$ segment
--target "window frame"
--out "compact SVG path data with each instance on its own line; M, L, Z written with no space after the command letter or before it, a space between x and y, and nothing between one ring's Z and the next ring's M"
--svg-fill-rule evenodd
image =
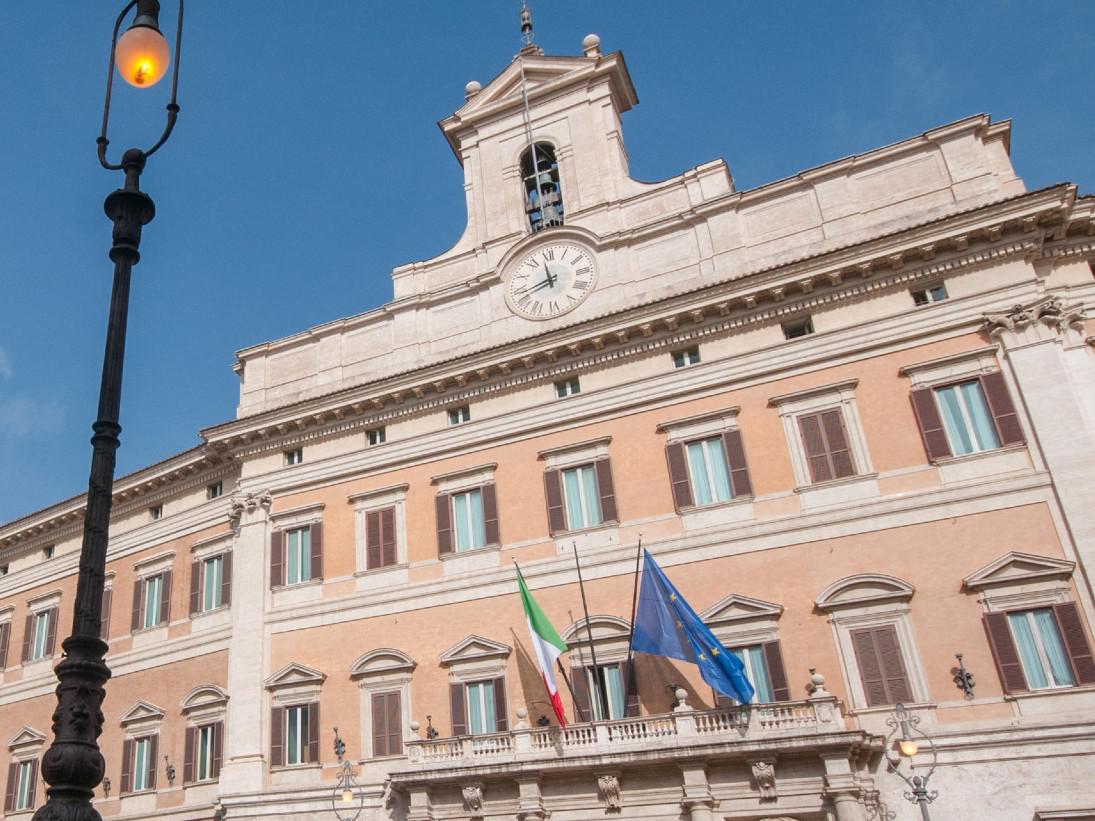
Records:
M447 418L449 427L455 427L460 425L469 423L471 421L470 406L470 402L456 406L447 408Z
M386 425L380 425L366 430L366 442L368 447L376 447L386 443Z
M283 463L286 467L299 465L303 463L303 447L297 447L283 451Z
M36 759L27 759L18 761L16 789L13 796L14 800L13 812L25 812L34 808L35 789L37 777L38 763Z
M218 480L206 486L207 496L206 494L207 500L213 500L219 498L223 495L224 488L223 487L223 480Z
M379 648L363 654L351 665L350 678L358 683L360 704L360 727L363 758L389 758L406 756L406 744L412 713L412 674L417 665L413 658L399 650L391 648ZM400 709L400 754L389 756L377 756L373 746L374 734L372 706L374 694L399 693Z
M312 529L310 525L301 525L285 528L282 532L284 559L284 586L289 587L306 583L311 581ZM297 578L292 578L291 570L293 566L290 559L295 556L296 560ZM296 545L291 543L296 535Z
M701 364L702 360L698 344L674 350L671 353L672 362L675 370L682 369Z
M385 572L408 566L406 521L406 496L410 485L406 483L350 494L346 501L354 507L355 524L356 566L355 576ZM383 543L381 547L381 565L370 566L368 554L370 548L369 535L369 516L392 509L395 561L389 564L383 562Z
M572 397L581 394L581 387L579 375L574 375L564 379L555 381L554 386L557 399L563 399Z
M949 299L950 296L943 281L937 281L915 289L910 289L910 296L912 297L915 307L927 307ZM942 297L935 298L931 292L941 289L943 293ZM918 301L917 294L924 294L924 301Z
M809 314L779 323L785 341L790 341L814 334L815 332L812 315Z
M495 475L497 462L474 466L449 473L431 477L431 484L436 485L435 508L438 558L442 560L471 555L500 546L502 542L500 527L500 509ZM458 550L456 497L479 491L481 503L484 544Z

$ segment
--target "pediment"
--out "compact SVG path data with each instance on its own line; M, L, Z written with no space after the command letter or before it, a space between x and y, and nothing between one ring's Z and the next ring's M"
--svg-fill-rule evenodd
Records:
M730 594L702 612L699 616L708 626L746 621L764 618L779 619L784 609L781 605L738 594Z
M326 674L302 664L296 663L290 663L264 681L264 686L268 689L276 689L304 685L321 685L326 678Z
M1063 559L1013 551L1003 555L963 579L967 589L978 590L996 585L1019 584L1038 580L1055 579L1068 579L1073 572L1076 563Z
M446 664L502 657L508 657L512 648L505 644L476 635L470 635L465 638L442 653L440 660L442 664Z
M162 720L165 715L165 711L153 704L142 700L138 700L121 716L120 723L126 724L148 720Z
M197 686L188 692L179 705L184 713L205 708L225 705L229 697L225 691L216 685L207 684Z
M411 673L417 665L413 658L401 651L393 648L378 648L361 655L351 666L351 678L398 673Z
M842 578L832 583L819 594L815 601L817 607L823 610L841 607L910 599L916 589L909 583L896 577L877 573L866 573Z
M570 74L585 73L591 68L594 61L581 57L564 57L540 55L527 55L522 58L524 63L524 76L528 92L561 79ZM521 84L521 64L515 59L461 108L456 112L456 116L465 118L508 98L512 98L514 102L522 101Z
M10 739L8 744L9 750L13 750L17 748L44 744L46 740L46 736L30 727L24 726Z
M630 636L630 623L622 618L609 615L594 615L589 618L589 628L592 632L593 641L598 641L621 638L626 639ZM561 634L561 638L569 645L589 641L589 634L586 619L583 618L566 628Z

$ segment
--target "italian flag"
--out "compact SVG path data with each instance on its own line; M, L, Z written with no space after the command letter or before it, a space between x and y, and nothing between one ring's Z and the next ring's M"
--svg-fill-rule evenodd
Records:
M563 704L555 680L553 666L560 655L567 650L567 646L559 636L529 591L519 568L516 569L520 593L536 657L554 712L561 726L566 726Z

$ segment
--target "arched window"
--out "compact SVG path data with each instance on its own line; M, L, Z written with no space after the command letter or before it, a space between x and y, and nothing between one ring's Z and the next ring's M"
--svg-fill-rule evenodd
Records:
M531 231L536 232L552 226L562 225L564 221L564 211L558 167L554 149L549 143L535 143L535 144L522 155L521 166L526 211Z

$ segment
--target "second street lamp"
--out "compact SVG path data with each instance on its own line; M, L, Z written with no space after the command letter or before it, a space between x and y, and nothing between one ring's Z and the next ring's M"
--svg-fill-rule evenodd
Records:
M903 704L898 703L886 722L891 729L885 745L885 754L889 769L903 779L909 788L904 794L905 799L919 806L923 821L930 821L929 805L938 797L937 791L928 791L928 783L936 768L937 758L934 742L919 729L920 717L909 714ZM922 775L915 773L913 759L921 750L922 743L926 743L931 757L930 765L926 773ZM903 760L909 761L910 774L906 774L901 768Z
M119 417L131 271L140 259L139 249L142 227L155 217L154 201L138 187L147 158L164 144L172 132L178 114L177 89L184 2L179 0L174 69L166 125L158 140L148 149L128 149L118 165L107 161L107 132L115 64L130 83L142 88L152 84L167 70L167 46L158 26L159 2L155 0L131 0L117 17L112 34L102 129L97 141L99 161L105 169L124 171L124 185L107 196L104 208L113 225L113 241L109 254L114 270L97 417L93 425L93 448L71 636L63 640L64 659L55 667L57 706L52 717L53 742L43 757L42 774L48 785L46 803L35 812L33 821L97 821L100 817L91 802L95 787L104 779L105 763L97 742L104 720L101 708L110 671L104 660L108 645L100 637L105 568L117 446L120 432ZM124 19L137 6L135 22L121 39L118 34Z

